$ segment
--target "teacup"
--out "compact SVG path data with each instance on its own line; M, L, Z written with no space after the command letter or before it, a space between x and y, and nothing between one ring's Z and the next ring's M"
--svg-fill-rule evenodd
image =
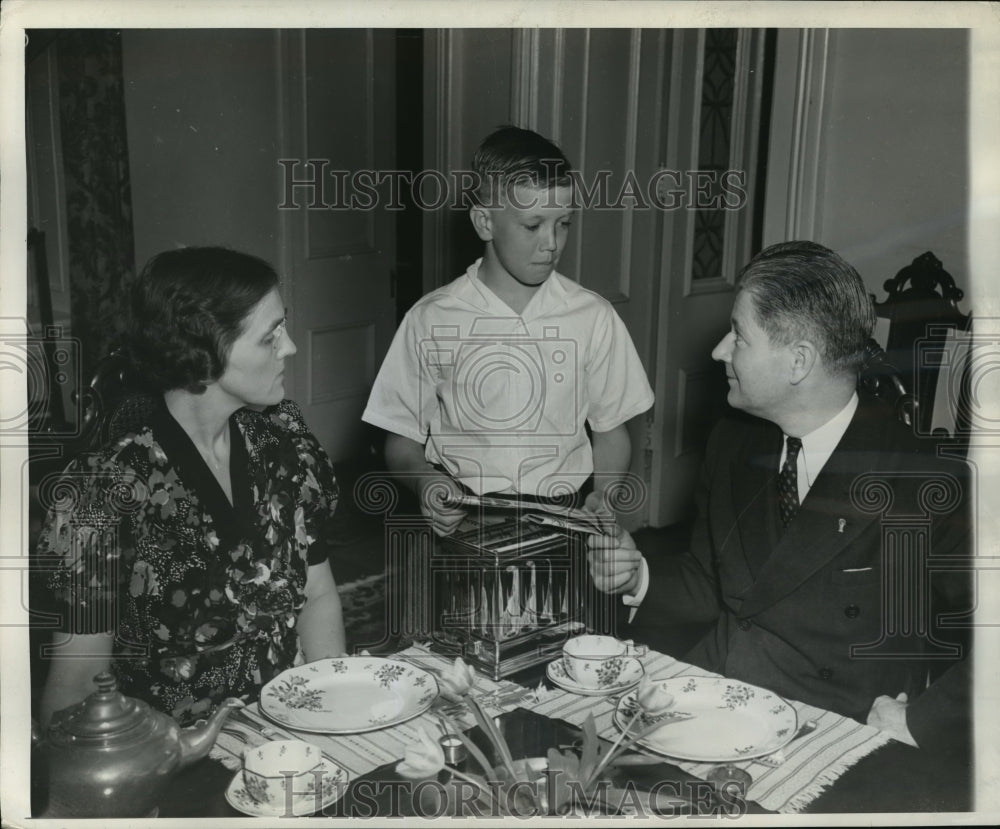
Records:
M313 744L299 740L275 740L246 750L244 757L243 779L248 794L256 801L277 810L296 807L306 800L315 798L317 789L322 786L323 758L321 750Z
M645 650L607 635L586 634L567 640L562 649L563 654L562 662L567 675L580 686L592 690L604 689L615 686L626 665L627 658L632 655L641 655Z

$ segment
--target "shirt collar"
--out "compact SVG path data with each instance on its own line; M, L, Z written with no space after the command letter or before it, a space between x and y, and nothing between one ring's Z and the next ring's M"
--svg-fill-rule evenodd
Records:
M811 486L841 440L853 418L859 403L856 391L841 411L821 426L801 438L802 442L801 454L809 486Z
M521 316L525 320L532 319L543 315L567 300L568 292L558 273L554 270L531 299ZM496 314L499 309L505 311L504 316L514 317L518 316L491 290L482 282L478 274L483 259L479 258L467 268L466 274L471 291L465 295L471 300L473 293L479 298L475 304Z

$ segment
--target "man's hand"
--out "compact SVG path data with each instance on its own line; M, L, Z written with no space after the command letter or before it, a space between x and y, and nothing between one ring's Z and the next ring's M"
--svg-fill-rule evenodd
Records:
M421 477L418 494L422 513L430 519L435 533L439 536L446 536L454 533L466 516L465 510L447 504L450 498L460 495L461 491L455 481L442 472Z
M590 572L596 586L603 592L613 594L634 594L639 585L641 555L629 533L616 525L614 535L588 536L588 561Z
M917 748L916 742L909 731L906 720L906 711L908 700L906 693L901 693L894 699L886 695L882 695L876 698L869 712L867 719L867 724L886 732L895 739Z

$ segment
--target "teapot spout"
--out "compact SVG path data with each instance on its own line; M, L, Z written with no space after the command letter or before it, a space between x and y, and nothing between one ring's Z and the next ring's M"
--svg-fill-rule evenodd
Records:
M206 722L181 730L180 734L181 754L180 763L182 767L205 757L209 752L217 739L219 732L227 717L234 708L243 707L244 703L240 700L235 698L227 698L218 707L211 717Z

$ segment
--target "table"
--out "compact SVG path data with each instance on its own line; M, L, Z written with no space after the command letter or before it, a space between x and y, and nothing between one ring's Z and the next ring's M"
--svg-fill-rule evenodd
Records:
M969 767L958 760L920 751L894 741L876 740L876 746L795 811L813 813L842 813L967 811L972 809ZM541 703L530 703L531 711L521 706L500 715L499 722L516 756L538 756L552 745L572 743L580 732L571 720L577 716L575 700L567 700L559 693L551 695ZM223 792L235 772L216 760L204 759L176 776L159 810L162 817L234 817L240 815L226 803ZM326 811L327 817L413 815L416 807L408 800L402 779L395 772L395 758L354 777L349 792ZM672 791L686 791L699 814L717 814L724 805L710 796L705 784L682 763L673 763L665 759L662 763L634 771L630 776L636 784L669 781ZM533 669L513 678L528 686L536 684L541 669ZM819 741L810 746L811 735L797 741L796 755L808 756ZM752 800L744 806L748 812L770 812L767 806ZM671 659L677 671L697 670ZM556 708L566 716L545 715ZM767 769L752 769L756 779ZM575 698L584 700L601 703L601 698ZM839 716L826 712L830 719Z

